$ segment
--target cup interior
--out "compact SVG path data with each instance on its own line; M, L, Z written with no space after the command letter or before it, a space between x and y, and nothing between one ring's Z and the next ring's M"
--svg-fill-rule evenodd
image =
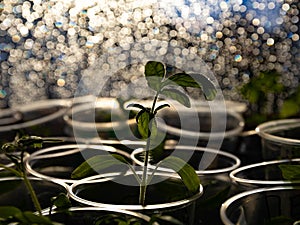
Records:
M243 192L232 197L227 200L222 206L220 211L222 220L225 225L243 224L247 225L268 224L292 224L296 221L300 219L300 215L299 213L300 207L299 203L300 199L300 189L292 186L282 187L277 186L273 188L264 188Z
M300 165L300 158L290 159L276 160L268 161L252 164L237 168L231 172L229 176L233 181L242 186L257 187L271 186L280 185L288 185L292 184L296 185L300 184L300 180L295 180L291 181L284 178L283 173L280 167L287 165Z

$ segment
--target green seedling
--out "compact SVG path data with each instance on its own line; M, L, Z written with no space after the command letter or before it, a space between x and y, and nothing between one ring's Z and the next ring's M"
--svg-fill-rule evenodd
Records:
M183 72L167 76L165 66L163 63L155 61L149 61L145 66L145 70L144 74L149 87L154 90L155 94L150 108L137 103L130 104L126 107L132 107L138 109L139 111L136 116L136 121L140 135L146 141L144 161L142 168L142 174L140 178L134 168L129 164L125 158L119 155L112 154L115 158L109 156L94 156L83 163L73 171L72 178L82 178L91 175L95 172L113 165L120 164L127 164L135 176L140 186L139 203L144 206L146 205L145 199L147 187L153 177L155 172L160 165L173 170L178 173L186 187L191 194L195 194L199 191L200 181L193 167L183 160L177 157L169 156L160 161L156 165L156 169L150 172L148 164L149 164L150 156L159 154L160 148L156 147L160 134L157 127L156 116L158 111L170 105L164 104L156 106L160 96L174 100L186 107L191 108L191 103L187 94L185 94L184 89L189 88L198 88L203 90L204 95L207 100L213 100L216 95L216 89L212 82L204 76L199 74L194 74L190 75ZM197 80L201 83L195 82L194 76L197 76Z
M48 139L35 136L22 136L21 138L17 138L12 142L6 143L2 145L1 149L1 153L5 154L10 161L14 164L14 167L7 167L6 165L0 164L0 166L13 174L18 177L22 178L29 193L32 201L34 205L36 212L27 211L23 211L13 206L0 206L0 224L29 224L46 225L50 224L54 225L58 225L60 223L53 222L47 217L42 215L42 209L34 189L31 183L26 170L24 161L25 159L26 152L42 148L43 143L56 142L59 140ZM56 199L52 200L53 205L58 208L65 208L70 205L69 199L65 195L64 197L60 196L60 202Z

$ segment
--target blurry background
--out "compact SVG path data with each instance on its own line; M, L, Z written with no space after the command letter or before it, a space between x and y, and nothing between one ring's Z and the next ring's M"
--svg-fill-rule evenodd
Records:
M300 64L299 17L300 0L143 0L48 0L2 0L0 4L0 67L0 108L6 108L43 99L70 98L81 88L80 94L88 93L88 85L79 86L84 74L94 83L101 74L96 72L117 65L125 71L110 78L109 87L103 95L112 96L125 85L135 80L142 72L139 66L127 68L129 57L133 66L136 59L142 59L144 54L165 55L168 48L172 47L173 57L181 56L174 60L180 66L182 58L201 58L214 74L226 100L246 102L250 111L266 116L273 115L284 117L291 117L300 113L300 92L299 88ZM98 60L105 54L110 55L104 59Z

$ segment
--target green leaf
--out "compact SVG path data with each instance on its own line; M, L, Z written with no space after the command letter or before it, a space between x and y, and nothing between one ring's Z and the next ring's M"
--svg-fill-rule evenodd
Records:
M37 148L41 148L43 143L43 139L41 137L35 136L25 136L21 137L21 138L17 140L17 145L19 146L23 146L28 148L32 148L36 149Z
M188 74L184 73L178 73L169 77L163 82L163 86L172 85L174 85L174 83L180 86L186 88L184 87L189 87L200 88L199 84Z
M1 148L1 153L11 153L16 151L17 149L17 148L14 143L6 143L2 145Z
M200 190L199 189L200 185L200 180L193 167L183 160L177 157L172 156L168 156L168 157L162 160L160 164L160 166L166 167L171 169L178 173L178 174L187 188L191 193L195 193Z
M35 215L33 212L25 211L26 212L16 214L15 217L16 218L23 224L31 224L44 225L48 225L59 224L57 223L53 223L48 217L44 216Z
M280 116L281 118L285 118L290 117L297 114L300 110L300 106L299 103L292 99L289 99L284 101L280 110Z
M151 118L150 114L152 114L147 110L143 110L139 112L136 118L137 120L138 130L141 136L141 137L145 139L149 137L151 133L149 129L149 125Z
M21 210L15 207L11 206L0 206L0 218L7 219L7 218L12 217L16 214L19 213L21 213ZM0 220L1 222L1 219Z
M187 95L180 91L176 89L174 89L164 88L160 93L166 97L170 98L177 101L183 105L189 108L191 107L190 102L190 101Z
M163 79L165 75L165 69L164 65L160 62L153 61L149 61L145 66L145 72L146 79L148 83L148 86L157 91L159 91L161 86L161 82Z
M255 87L251 87L254 86L250 83L249 83L245 84L245 85L241 87L240 91L243 97L249 101L251 103L255 103L257 102L259 98L261 98L262 95L259 90L258 91Z
M145 66L145 75L146 77L155 76L162 78L164 77L165 73L165 69L164 65L160 62L154 61L148 61Z
M171 76L163 82L162 86L164 86L171 85L175 83L180 86L184 88L190 87L195 88L201 88L203 91L204 95L207 100L212 100L216 97L217 91L214 84L205 76L201 74L191 74L191 75L184 73L178 73Z
M283 165L279 165L279 167L282 173L283 178L291 181L296 180L300 180L300 165L289 165L281 164Z
M56 196L51 198L51 200L52 204L56 206L58 210L64 210L70 208L72 206L71 202L68 197L67 197L65 193L61 193Z
M88 159L80 165L72 172L71 177L76 179L77 178L83 178L92 175L94 175L96 171L99 171L110 167L116 165L123 165L128 164L127 160L122 156L116 154L112 154L110 155L99 155L92 157Z
M201 88L203 91L205 98L205 99L210 101L214 99L216 97L217 91L215 86L208 78L201 74L191 74L200 84Z
M149 88L150 87L157 92L159 92L161 88L162 83L162 79L160 77L150 76L148 77L146 77Z
M150 146L151 144L150 149L150 151L149 152L151 157L151 161L153 161L153 163L156 163L160 161L163 155L164 149L164 142L160 142L158 145L155 142L155 140L154 141L154 143L151 141ZM156 145L155 146L155 147L151 145L154 145L154 144L155 143Z

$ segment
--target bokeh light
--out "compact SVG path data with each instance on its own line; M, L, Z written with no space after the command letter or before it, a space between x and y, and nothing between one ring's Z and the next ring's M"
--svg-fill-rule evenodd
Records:
M70 97L74 94L83 75L91 67L111 68L115 65L126 65L127 58L132 58L134 63L138 57L142 59L145 52L162 56L168 53L168 47L174 48L174 57L180 56L192 59L196 56L204 60L216 76L227 100L241 100L241 96L237 92L236 87L248 82L251 77L258 75L260 71L274 69L283 74L282 83L291 85L291 89L298 86L300 74L299 11L299 0L243 0L217 0L213 1L195 0L132 0L128 1L106 0L56 0L44 1L4 0L0 5L0 64L1 68L0 81L0 106L5 107L45 98L61 98ZM110 86L116 89L132 80L141 72L123 73L122 81ZM99 62L100 56L108 52L112 57L106 62ZM120 54L123 50L130 51L129 55ZM175 60L179 64L183 62L179 58ZM112 90L108 95L116 92ZM95 76L101 76L95 72Z

